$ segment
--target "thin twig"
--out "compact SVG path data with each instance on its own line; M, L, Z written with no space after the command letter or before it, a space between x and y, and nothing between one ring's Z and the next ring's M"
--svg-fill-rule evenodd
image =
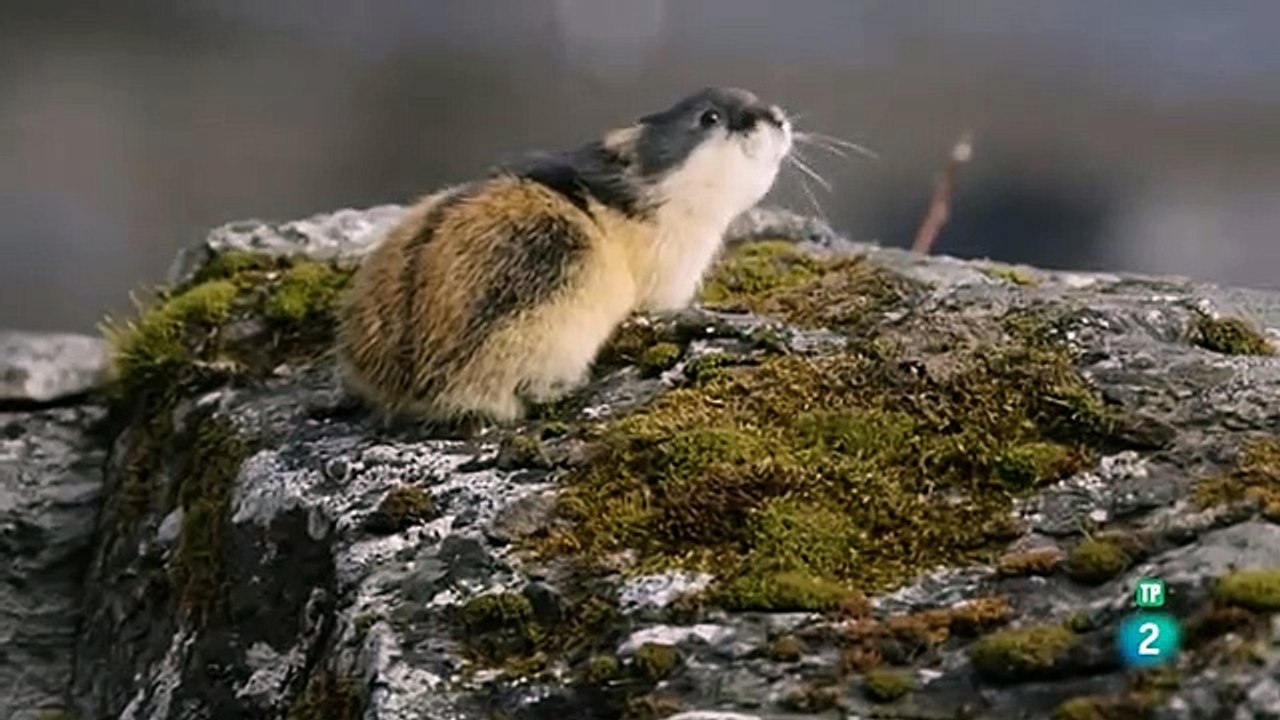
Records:
M972 135L966 131L957 141L952 148L949 160L943 171L939 172L935 178L934 189L927 212L919 228L911 248L914 253L921 255L928 255L937 238L950 216L951 199L956 182L959 166L966 163L971 159L973 151Z

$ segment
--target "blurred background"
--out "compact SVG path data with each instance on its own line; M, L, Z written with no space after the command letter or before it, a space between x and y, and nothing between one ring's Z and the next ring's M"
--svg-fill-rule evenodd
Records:
M832 224L853 238L907 246L927 205L933 178L961 131L975 131L975 156L962 175L952 218L935 251L1070 268L1175 273L1231 284L1280 288L1280 3L1273 0L378 0L80 0L4 0L0 26L0 327L91 331L104 312L129 310L129 291L161 280L176 250L222 222L249 217L286 220L336 208L406 201L438 184L475 175L494 162L530 149L572 146L706 84L742 85L803 114L802 125L862 142L882 155L878 162L808 155L835 187L817 197ZM798 211L812 210L793 175L787 175L772 200Z

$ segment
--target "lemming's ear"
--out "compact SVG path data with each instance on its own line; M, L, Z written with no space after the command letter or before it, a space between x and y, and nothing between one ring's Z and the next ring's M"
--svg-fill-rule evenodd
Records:
M603 139L603 146L613 152L622 155L628 155L635 145L639 137L641 130L637 125L626 127L608 132Z

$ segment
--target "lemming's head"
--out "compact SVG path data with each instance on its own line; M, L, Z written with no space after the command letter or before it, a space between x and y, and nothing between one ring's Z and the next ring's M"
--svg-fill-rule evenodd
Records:
M669 108L640 118L633 126L618 132L613 140L626 142L636 176L642 181L652 201L661 206L674 202L708 216L727 220L753 206L769 191L792 144L792 127L783 110L742 89L709 87L682 99Z

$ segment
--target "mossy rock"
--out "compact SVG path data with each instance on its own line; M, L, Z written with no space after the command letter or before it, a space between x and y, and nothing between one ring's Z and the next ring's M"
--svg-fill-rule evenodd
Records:
M1215 598L1224 603L1260 612L1280 612L1280 567L1238 570L1220 578L1214 590Z
M532 601L522 592L497 592L477 596L456 609L455 624L467 658L480 666L502 668L507 675L519 677L537 673L558 661L576 668L579 679L598 673L616 645L623 626L616 603L600 595L586 594L566 598L561 612L539 616Z
M627 699L622 709L621 720L660 720L676 714L682 709L680 702L675 698L665 695L654 693L632 696Z
M402 531L407 528L433 519L437 514L437 508L431 493L425 489L410 485L402 485L394 488L387 493L379 505L364 523L366 530L376 534L389 534Z
M219 619L225 609L227 586L227 534L231 528L230 503L239 470L250 453L250 444L227 422L209 417L198 424L186 467L178 488L178 505L182 511L182 520L176 549L169 563L169 575L181 615L197 627L203 627Z
M548 555L575 553L602 556L625 550L638 551L638 570L684 567L715 571L721 579L716 601L741 609L832 609L851 590L875 591L892 587L931 567L991 561L1019 530L1011 519L1014 500L1092 464L1096 447L1108 446L1115 418L1076 370L1069 352L1054 345L1007 336L1002 340L953 349L938 373L913 361L893 344L864 338L845 351L819 357L773 356L749 365L724 365L687 386L664 393L647 406L594 428L587 461L567 474L559 508L569 523L539 542ZM845 272L860 276L873 271L856 263L801 271L800 284L766 291L743 290L763 307L772 307L775 292L797 292Z
M540 437L531 434L515 433L509 433L503 437L499 445L496 461L496 466L500 469L506 470L529 469L546 469L552 467L553 463L546 446Z
M154 302L140 306L137 318L121 321L108 318L102 329L113 351L115 379L119 396L154 395L191 382L201 368L219 364L261 373L291 358L314 356L329 349L336 321L335 310L340 294L350 280L351 270L327 262L233 251L213 257L188 285L157 291ZM263 330L246 336L228 330L234 326L253 327L255 322L263 325Z
M1254 440L1245 445L1234 467L1226 473L1203 480L1195 487L1194 499L1201 508L1250 500L1259 503L1268 514L1280 515L1280 438L1264 438Z
M1063 558L1062 552L1055 547L1048 547L1009 553L1000 557L996 564L997 570L1000 574L1008 577L1029 576L1046 576L1052 574L1061 565Z
M288 709L287 720L357 720L362 717L365 700L363 688L358 677L338 674L327 670L321 670L311 676L302 692Z
M583 664L579 672L580 681L589 685L598 685L618 678L621 674L621 663L615 654L599 654L589 657Z
M661 342L647 348L638 359L638 367L643 377L655 377L676 364L683 351L680 345L670 342Z
M745 310L778 318L799 326L828 328L854 332L868 328L881 313L919 290L918 286L902 277L877 266L862 256L820 257L790 242L778 241L758 241L741 245L725 257L712 269L702 287L700 298L707 306L717 309Z
M840 706L844 694L840 687L827 684L811 683L796 689L783 696L779 701L779 705L784 709L800 713L822 713Z
M177 439L172 417L181 400L209 387L264 377L281 363L318 357L330 349L335 321L333 312L338 292L350 277L350 271L328 263L238 251L216 254L184 286L156 291L150 303L140 304L136 318L105 320L102 330L111 350L113 415L129 428L125 441L120 487L108 498L103 521L110 538L133 530L147 512L168 512L159 502L168 456L188 454L172 452ZM212 466L223 468L223 459L215 457ZM206 477L200 485L217 485ZM202 519L202 504L194 514Z
M1105 698L1087 697L1080 697L1068 700L1059 705L1054 711L1052 720L1109 720L1112 716L1109 711Z
M750 571L725 582L712 595L713 601L725 608L735 610L781 612L815 610L836 610L851 599L858 597L858 593L841 583L821 576L794 569Z
M803 656L806 649L805 643L794 635L782 635L771 640L764 650L764 655L775 662L790 663L799 661Z
M1258 330L1242 319L1236 318L1217 318L1202 316L1196 322L1193 335L1195 344L1214 352L1230 355L1274 355L1276 351L1268 341Z
M994 264L981 267L982 272L992 278L1018 286L1031 287L1039 285L1041 281L1034 274L1024 269L1013 266L1001 264Z
M1035 679L1050 676L1055 668L1078 642L1077 636L1063 625L1053 624L1020 628L1001 631L982 637L969 648L969 656L975 670L981 678L995 682L1008 683Z
M598 353L592 367L597 375L607 370L621 366L634 365L639 367L643 375L653 376L673 365L683 349L667 326L652 322L648 317L637 316L629 319L619 326Z
M729 253L713 267L701 289L700 298L703 302L713 306L745 302L781 288L793 287L815 279L820 274L821 260L784 240L764 240L744 244Z
M915 689L916 685L914 675L910 670L877 669L867 672L863 680L863 689L868 699L880 703L889 703L900 699Z
M263 302L263 313L268 319L287 326L303 327L307 322L327 322L333 315L341 293L345 288L349 279L349 274L325 263L306 261L295 263L285 270L277 288Z
M669 676L679 667L681 660L679 652L671 645L656 643L646 643L639 646L635 651L633 660L636 671L643 678L650 682L656 682Z
M1162 688L1139 688L1130 691L1111 695L1084 696L1070 699L1060 704L1054 711L1052 716L1053 720L1139 720L1151 717L1152 712L1167 694Z
M1068 576L1079 582L1090 585L1096 585L1106 582L1125 570L1130 564L1132 560L1128 552L1118 542L1096 538L1087 538L1076 545L1069 554L1063 566Z

